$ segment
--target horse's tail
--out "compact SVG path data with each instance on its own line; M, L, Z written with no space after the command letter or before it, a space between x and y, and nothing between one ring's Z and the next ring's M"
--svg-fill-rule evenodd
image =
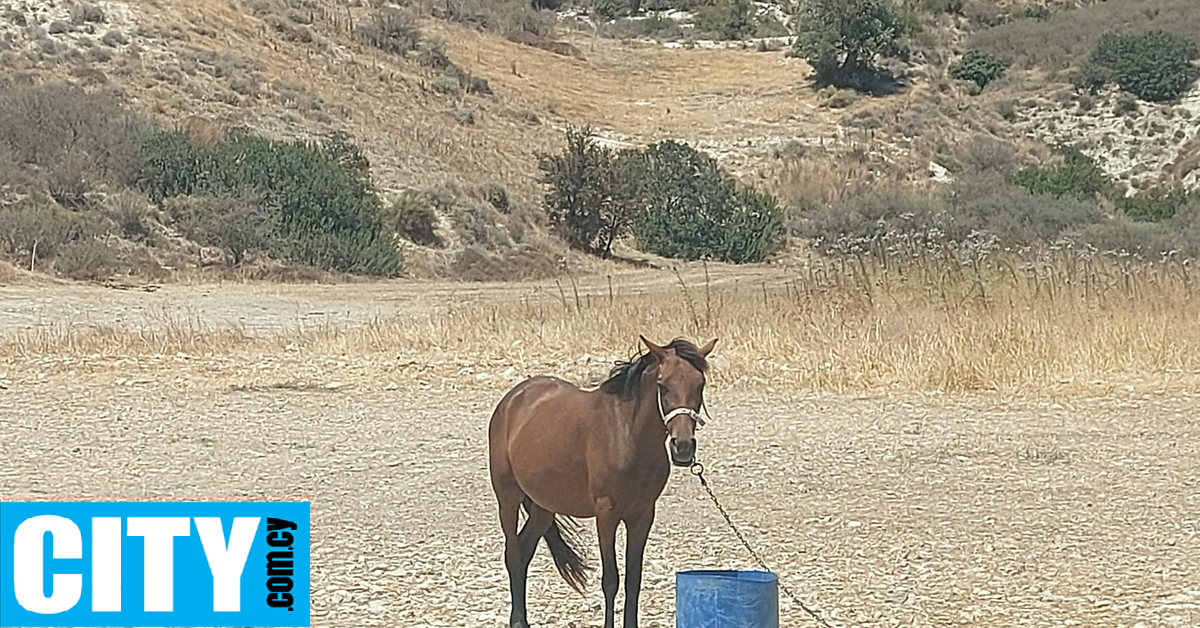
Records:
M577 550L580 527L578 522L572 518L561 515L555 515L551 526L543 536L558 571L565 581L576 591L583 595L587 582L587 573L591 568ZM529 505L523 504L527 510Z
M577 522L570 518L556 515L554 522L543 537L550 551L556 566L560 574L573 589L583 595L587 581L587 572L590 568L576 549L579 531Z

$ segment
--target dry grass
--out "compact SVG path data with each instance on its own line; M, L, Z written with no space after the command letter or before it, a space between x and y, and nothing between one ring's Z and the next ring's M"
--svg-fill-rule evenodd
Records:
M812 260L799 268L756 281L717 285L677 278L639 288L574 286L569 281L530 297L455 303L351 328L325 325L263 333L176 318L148 330L42 328L10 337L0 349L13 363L33 360L48 368L65 357L71 369L112 361L159 357L170 363L178 353L241 365L225 373L251 385L312 367L306 376L373 380L465 381L505 386L532 372L550 372L593 384L614 360L631 357L638 333L665 340L674 335L721 338L714 375L723 387L847 391L1104 391L1124 385L1200 391L1200 323L1195 315L1200 289L1192 264L1099 256L1086 259L1065 251L1027 263L998 254L975 258L965 252L892 257L883 265L866 256L832 261Z

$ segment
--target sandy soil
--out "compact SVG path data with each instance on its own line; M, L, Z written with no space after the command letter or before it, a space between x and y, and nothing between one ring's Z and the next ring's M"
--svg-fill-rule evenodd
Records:
M1200 444L1194 399L1135 398L1054 404L978 398L763 396L714 390L709 393L715 421L701 431L701 453L714 489L746 535L790 589L843 626L1192 626L1200 623ZM486 471L486 424L501 390L344 390L329 392L245 392L194 382L102 386L87 379L18 380L0 394L0 492L6 499L201 500L278 499L311 501L314 529L313 626L500 626L509 612L501 540ZM751 568L755 567L693 477L677 470L669 485L649 544L642 626L673 627L673 573L692 568ZM543 547L534 560L530 592L532 620L544 627L599 626L601 598L596 574L586 597L577 596L559 579ZM780 610L784 626L817 626L784 597ZM585 555L597 559L591 528Z

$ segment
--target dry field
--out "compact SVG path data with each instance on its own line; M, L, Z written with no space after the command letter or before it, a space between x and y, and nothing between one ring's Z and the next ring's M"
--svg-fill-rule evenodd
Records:
M290 499L313 503L313 626L502 626L508 611L502 545L487 477L486 430L490 410L508 386L528 373L549 372L589 384L635 348L637 332L665 341L675 334L720 337L708 400L715 420L700 431L700 455L714 489L748 538L788 587L843 626L1192 626L1200 624L1200 434L1196 412L1200 350L1194 293L1166 269L1136 271L1128 293L1104 284L1099 264L1089 297L1080 284L1059 286L1053 308L1028 285L981 272L962 284L943 280L883 285L883 275L828 267L733 270L629 271L607 278L503 286L395 283L314 287L250 285L166 286L152 293L57 285L0 287L0 493L7 499ZM672 627L674 571L708 567L755 567L693 477L676 470L649 545L642 626ZM574 594L557 576L543 547L534 560L530 599L536 626L600 626L602 598L596 574L585 598ZM783 626L816 626L799 608L782 598ZM956 293L978 283L988 299ZM923 292L933 284L948 292L940 301Z

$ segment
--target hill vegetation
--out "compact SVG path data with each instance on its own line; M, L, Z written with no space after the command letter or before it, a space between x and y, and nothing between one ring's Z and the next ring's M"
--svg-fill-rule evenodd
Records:
M1062 246L1147 256L1200 255L1200 93L1196 86L1200 16L1188 1L1003 3L974 0L875 0L757 3L746 0L434 0L379 4L322 0L241 0L219 6L190 0L174 3L66 2L61 5L1 0L0 10L0 254L13 265L70 278L103 279L124 274L159 281L196 272L251 277L453 277L472 280L535 277L638 258L757 263L807 251L851 255L897 246L1035 250Z

